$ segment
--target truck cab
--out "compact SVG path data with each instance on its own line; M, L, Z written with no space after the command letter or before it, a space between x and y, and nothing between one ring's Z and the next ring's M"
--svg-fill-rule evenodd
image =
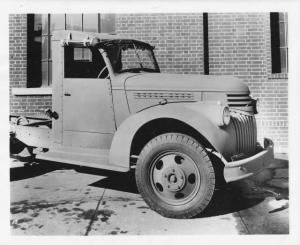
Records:
M29 122L22 125L16 123L11 125L11 133L14 142L18 142L18 153L21 144L30 148L36 159L110 170L120 172L134 171L138 189L149 206L163 216L175 218L190 218L202 212L211 200L217 181L231 182L252 176L268 166L274 158L272 141L266 138L262 147L257 141L255 116L258 112L257 100L251 98L248 86L237 78L226 76L185 75L161 73L159 66L154 54L154 47L145 42L116 35L70 31L57 31L53 33L51 44L53 61L52 77L53 81L52 108L47 111L50 120ZM10 144L13 149L16 144Z

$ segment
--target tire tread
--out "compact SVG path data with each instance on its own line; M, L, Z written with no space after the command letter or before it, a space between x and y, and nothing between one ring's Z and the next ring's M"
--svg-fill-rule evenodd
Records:
M166 133L158 136L149 141L146 145L142 150L139 157L137 164L136 171L136 180L138 189L140 193L150 208L162 215L169 218L190 218L195 216L199 214L203 211L210 201L212 197L214 192L215 182L215 174L214 169L206 151L201 145L201 144L191 137L183 134L177 133ZM152 201L147 192L146 194L143 187L144 181L140 177L139 171L141 171L142 160L148 155L155 145L156 147L165 143L177 143L187 145L199 154L204 160L208 170L208 179L209 185L207 191L207 197L203 199L202 203L196 208L191 208L180 213L168 212Z

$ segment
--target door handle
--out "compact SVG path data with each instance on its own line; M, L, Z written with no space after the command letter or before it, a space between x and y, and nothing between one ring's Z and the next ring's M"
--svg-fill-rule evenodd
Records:
M64 93L65 96L71 96L71 94L69 93Z

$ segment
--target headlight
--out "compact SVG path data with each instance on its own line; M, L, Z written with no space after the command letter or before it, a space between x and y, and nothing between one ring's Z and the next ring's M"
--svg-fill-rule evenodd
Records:
M223 112L223 121L224 125L229 125L230 121L230 111L228 107L224 107Z
M220 103L216 103L216 101L206 101L202 102L198 102L188 105L188 107L192 109L197 113L204 116L207 119L212 123L217 126L221 127L229 125L231 119L230 118L230 111L228 106L225 106Z

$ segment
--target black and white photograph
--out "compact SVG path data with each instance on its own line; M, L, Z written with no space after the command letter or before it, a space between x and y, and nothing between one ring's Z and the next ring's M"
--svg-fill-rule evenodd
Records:
M6 14L7 22L8 58L7 103L9 118L9 151L5 165L8 176L7 185L9 213L7 224L10 236L96 236L181 235L290 235L293 214L290 210L290 177L292 165L290 147L290 125L291 80L289 75L292 66L290 41L292 20L289 8L273 8L270 3L263 9L223 9L203 6L199 3L182 11L171 8L158 11L157 7L147 9L101 9L101 2L92 1L94 9L87 9L69 8L67 3L56 11L39 8L11 10Z

